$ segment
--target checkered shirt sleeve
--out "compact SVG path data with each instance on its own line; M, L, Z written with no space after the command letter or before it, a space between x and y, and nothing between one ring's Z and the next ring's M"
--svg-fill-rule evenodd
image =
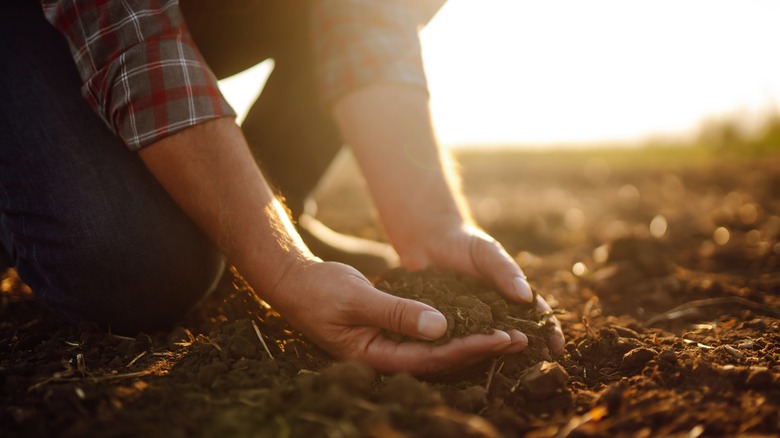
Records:
M235 114L218 89L216 79L200 55L186 28L176 0L42 0L45 16L66 38L83 81L82 94L109 127L133 150L137 150L180 130L208 120Z
M418 29L443 5L444 0L317 0L313 9L313 33L321 96L326 105L330 105L341 96L357 88L378 83L393 83L407 85L427 90L427 84L422 61Z

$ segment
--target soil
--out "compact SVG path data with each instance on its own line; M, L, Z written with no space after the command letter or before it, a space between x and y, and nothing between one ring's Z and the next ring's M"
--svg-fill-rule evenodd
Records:
M442 345L454 338L463 337L473 334L490 334L494 329L503 330L517 329L526 334L529 339L529 347L534 351L534 355L542 355L541 349L547 344L550 329L555 325L549 318L552 314L540 313L535 306L518 304L504 299L502 295L493 288L474 278L447 272L441 272L432 268L416 272L409 272L401 268L397 268L383 274L374 283L378 289L400 297L412 299L425 303L439 310L446 317L448 328L444 336L431 342L436 345ZM392 332L385 332L386 336L398 341L415 341L415 339Z
M235 272L225 277L216 294L172 331L120 337L90 325L70 326L43 309L11 269L0 281L0 436L289 436L293 437L414 436L529 436L533 437L602 436L776 436L780 431L780 194L780 157L710 159L705 163L650 160L635 151L620 158L578 154L547 156L529 154L462 155L463 183L478 221L514 255L536 290L557 310L567 339L563 355L545 361L538 346L544 340L544 315L504 302L476 281L430 271L412 275L393 271L377 281L377 286L408 297L422 296L451 316L451 336L517 326L531 335L532 347L520 354L503 356L449 376L423 380L405 374L381 375L358 363L337 363L287 325L281 317L256 297ZM359 187L336 186L322 196L320 217L341 230L370 237L381 236L368 208L359 198Z

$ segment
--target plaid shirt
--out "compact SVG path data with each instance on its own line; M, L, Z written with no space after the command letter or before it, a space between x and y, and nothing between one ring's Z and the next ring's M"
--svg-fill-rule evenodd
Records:
M187 30L178 7L178 0L41 0L46 18L65 35L83 81L82 94L111 129L134 151L181 130L208 120L235 114L218 89L216 79L205 63ZM314 9L313 30L322 98L327 104L355 88L378 82L402 83L425 88L426 83L423 71L417 30L445 0L318 0Z

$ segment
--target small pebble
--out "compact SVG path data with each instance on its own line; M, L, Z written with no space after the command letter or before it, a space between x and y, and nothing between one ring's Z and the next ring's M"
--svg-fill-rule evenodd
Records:
M650 360L654 358L657 354L654 350L644 347L639 347L627 352L623 357L620 367L622 370L629 371L640 369Z
M523 393L531 399L540 400L548 398L559 392L566 391L566 384L569 379L569 375L560 364L552 362L543 361L526 370L520 377L513 390L519 385Z

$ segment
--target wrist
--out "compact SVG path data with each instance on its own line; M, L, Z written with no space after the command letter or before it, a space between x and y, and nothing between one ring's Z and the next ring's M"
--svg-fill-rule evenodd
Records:
M287 215L285 207L278 200L274 199L263 208L263 213L259 218L259 226L251 227L247 225L245 234L240 242L235 242L231 245L233 252L231 259L257 293L270 302L274 297L290 271L299 266L315 263L321 261L313 255L303 241Z
M323 262L310 252L297 249L281 249L272 257L266 257L260 262L247 265L243 270L241 266L237 267L249 284L262 299L267 302L276 310L283 314L285 298L289 291L295 289L293 283L311 266Z
M398 254L401 265L410 270L422 269L434 263L434 254L440 253L443 245L453 237L467 233L476 228L468 219L458 215L452 215L444 217L432 218L428 216L415 228L416 232L407 234L397 241L392 242Z

